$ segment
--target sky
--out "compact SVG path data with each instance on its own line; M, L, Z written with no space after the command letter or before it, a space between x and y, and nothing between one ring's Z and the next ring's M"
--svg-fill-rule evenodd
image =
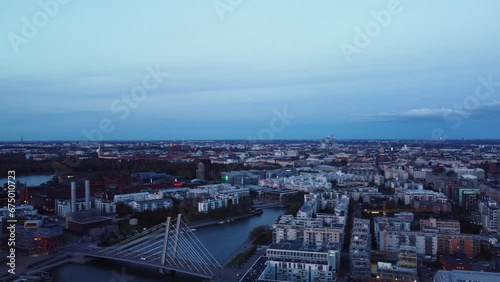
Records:
M94 140L283 139L317 139L332 135L339 139L458 139L500 138L498 123L500 119L500 1L432 1L390 0L386 1L212 0L186 1L182 0L104 1L39 0L35 1L2 1L0 12L0 90L2 109L0 113L0 141L31 140Z

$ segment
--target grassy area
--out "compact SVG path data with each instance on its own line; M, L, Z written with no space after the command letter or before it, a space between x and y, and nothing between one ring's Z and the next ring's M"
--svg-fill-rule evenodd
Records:
M257 248L257 246L256 245L252 245L252 248L246 252L240 253L227 265L231 267L236 267L236 266L240 267L256 252Z

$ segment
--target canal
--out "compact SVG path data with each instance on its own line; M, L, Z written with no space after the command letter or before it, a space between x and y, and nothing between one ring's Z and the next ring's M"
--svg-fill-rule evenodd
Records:
M51 180L54 176L54 174L41 174L37 175L24 175L26 176L16 175L16 176L15 182L20 181L18 182L25 184L25 182L27 186L37 186L47 182L47 181ZM3 186L5 182L6 183L8 182L8 178L0 178L0 186Z
M69 264L58 268L51 271L52 276L58 281L85 282L90 281L101 282L142 281L146 282L153 281L202 281L201 279L184 275L178 274L174 277L167 275L160 275L157 270L149 268L141 268L134 265L126 265L110 262L93 262L86 265ZM252 229L257 226L267 224L272 225L277 218L285 212L285 209L275 208L265 208L263 215L251 217L240 221L228 223L219 226L219 224L196 229L196 235L205 246L219 262L223 262L237 254L239 249L247 239Z

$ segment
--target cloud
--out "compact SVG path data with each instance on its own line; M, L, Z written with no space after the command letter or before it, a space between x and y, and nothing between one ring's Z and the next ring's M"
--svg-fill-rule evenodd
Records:
M439 121L451 116L456 115L460 116L463 118L474 119L476 120L490 118L500 118L500 101L494 101L486 104L480 105L474 110L470 110L444 107L440 108L423 108L413 109L403 112L391 112L375 113L363 114L359 113L351 115L350 121L357 122L376 122L399 121Z

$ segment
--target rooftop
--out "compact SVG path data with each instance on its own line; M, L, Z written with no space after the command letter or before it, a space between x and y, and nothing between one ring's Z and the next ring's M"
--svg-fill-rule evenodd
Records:
M470 281L493 282L500 282L500 273L487 272L471 271L467 271L457 270L447 271L441 270L436 273L434 277L434 281L441 282L447 282Z

